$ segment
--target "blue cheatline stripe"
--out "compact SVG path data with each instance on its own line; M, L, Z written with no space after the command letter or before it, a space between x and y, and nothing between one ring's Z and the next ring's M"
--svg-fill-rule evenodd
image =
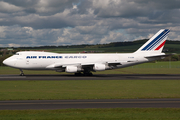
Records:
M161 41L161 38L167 35L168 32L169 34L169 30L167 29L166 29L163 31L153 40L146 46L141 50L144 51L150 49L154 44L155 43L156 44L160 39Z
M151 45L152 46L147 49L147 50L151 50L159 43L164 40L164 39L167 35L169 32L167 30L166 34L165 32L163 36L162 36L156 41Z

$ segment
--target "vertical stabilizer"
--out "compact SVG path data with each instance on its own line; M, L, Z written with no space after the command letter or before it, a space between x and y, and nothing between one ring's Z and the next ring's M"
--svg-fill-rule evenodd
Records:
M141 54L146 53L150 53L154 54L157 53L161 53L165 44L166 40L168 36L168 33L171 31L168 29L162 29L159 31L151 38L142 46L134 53L143 53Z

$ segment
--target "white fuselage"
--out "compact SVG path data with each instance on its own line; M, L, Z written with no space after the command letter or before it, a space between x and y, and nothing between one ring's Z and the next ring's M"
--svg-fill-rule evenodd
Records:
M154 60L155 59L148 59L143 57L145 56L134 53L121 54L115 53L117 54L89 54L85 53L81 54L61 54L46 52L31 52L28 51L24 52L19 52L11 57L5 60L3 63L11 67L17 68L20 69L25 69L34 70L32 69L41 70L45 70L48 69L55 70L59 69L52 66L55 65L61 65L65 67L65 66L72 65L89 65L99 63L103 64L110 63L121 63L121 65L118 65L117 68L120 68L129 66L146 62Z

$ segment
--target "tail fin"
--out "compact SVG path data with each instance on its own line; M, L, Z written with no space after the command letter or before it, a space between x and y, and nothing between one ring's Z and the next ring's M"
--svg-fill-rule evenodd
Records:
M142 46L134 53L154 53L152 54L157 53L161 53L163 49L165 43L168 36L168 33L171 31L168 29L162 29L159 31L150 39Z

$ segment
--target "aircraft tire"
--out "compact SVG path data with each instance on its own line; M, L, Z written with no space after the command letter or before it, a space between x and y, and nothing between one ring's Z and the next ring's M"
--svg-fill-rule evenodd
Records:
M24 76L24 73L21 73L20 76Z
M81 72L76 72L78 73L74 73L75 76L82 76Z

